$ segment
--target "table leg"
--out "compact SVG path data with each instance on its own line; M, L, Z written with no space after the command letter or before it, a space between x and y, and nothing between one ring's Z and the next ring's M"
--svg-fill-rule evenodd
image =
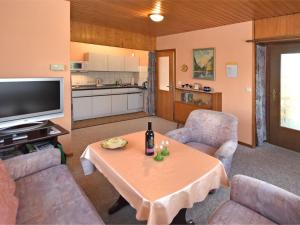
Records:
M209 195L215 194L217 190L218 189L213 189L209 191Z
M188 209L184 208L180 210L173 220L171 224L185 224L194 225L194 222L192 220L186 221L185 217L186 213L186 210Z
M130 204L120 195L117 201L109 208L108 213L109 215L113 214L121 209L126 206Z

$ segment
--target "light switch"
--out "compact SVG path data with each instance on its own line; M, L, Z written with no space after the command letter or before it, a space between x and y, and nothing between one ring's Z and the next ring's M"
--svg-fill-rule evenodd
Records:
M246 92L251 93L252 92L252 88L250 87L246 87L245 90Z
M50 64L50 70L53 71L65 71L65 65L63 64Z

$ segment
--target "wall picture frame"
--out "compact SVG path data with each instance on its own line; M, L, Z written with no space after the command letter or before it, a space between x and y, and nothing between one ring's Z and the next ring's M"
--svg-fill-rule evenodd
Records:
M215 80L215 64L216 60L215 53L215 48L201 48L197 49L193 49L193 78L195 79L214 80Z

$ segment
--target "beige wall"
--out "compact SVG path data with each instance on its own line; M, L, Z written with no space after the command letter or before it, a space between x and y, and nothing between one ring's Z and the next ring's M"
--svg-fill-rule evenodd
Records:
M219 91L223 93L223 111L231 113L235 115L239 118L239 141L243 142L247 144L252 144L252 93L246 91L246 88L252 88L253 82L253 44L245 42L253 38L252 21L214 28L158 37L157 40L157 50L168 49L176 49L176 80L185 83L200 83L203 85L214 87L215 91ZM209 81L192 79L192 50L196 48L207 48L213 46L216 50L216 81ZM227 62L234 62L238 63L238 78L230 78L226 77L225 66ZM181 72L180 68L182 64L187 64L189 68L187 72Z
M12 0L2 0L0 10L0 25L1 29L0 42L0 77L64 77L65 88L64 99L65 117L55 121L70 131L71 125L71 100L70 77L69 64L70 32L70 2L62 0ZM62 64L66 65L66 71L58 72L54 72L49 69L50 64Z

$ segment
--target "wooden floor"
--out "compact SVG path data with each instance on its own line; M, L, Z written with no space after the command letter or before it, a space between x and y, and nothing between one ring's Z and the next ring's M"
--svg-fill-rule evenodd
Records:
M134 113L119 115L117 115L105 117L90 119L78 121L72 123L72 130L77 129L94 126L110 123L122 121L135 119L149 116L144 112L136 112L138 113Z

